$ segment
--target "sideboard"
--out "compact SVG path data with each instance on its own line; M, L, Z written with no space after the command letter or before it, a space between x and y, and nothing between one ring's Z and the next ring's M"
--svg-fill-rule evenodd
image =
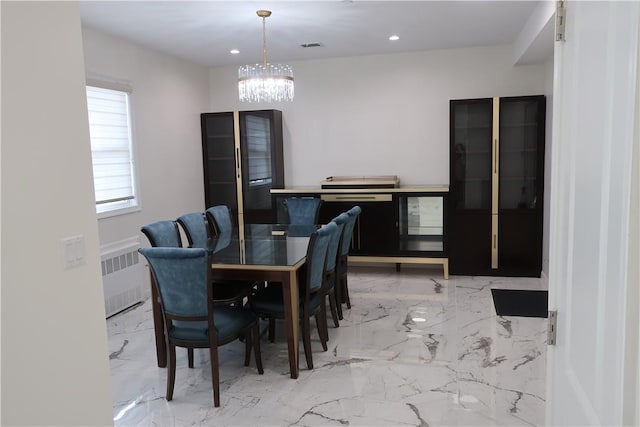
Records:
M448 280L448 250L446 229L448 185L423 186L371 187L365 185L359 186L326 186L321 187L294 187L271 190L273 205L276 211L277 222L283 223L287 221L286 209L283 202L288 197L319 197L323 202L320 209L319 222L326 223L339 214L356 205L360 206L362 210L354 229L349 261L368 263L395 263L398 270L401 264L431 264L442 265L444 272L444 278Z

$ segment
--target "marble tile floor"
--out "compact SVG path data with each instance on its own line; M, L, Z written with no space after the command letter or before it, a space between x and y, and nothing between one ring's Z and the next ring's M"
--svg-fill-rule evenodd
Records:
M544 289L541 279L453 276L444 281L441 270L428 268L404 268L398 274L393 267L351 267L349 274L349 286L353 307L346 311L338 329L329 326L329 351L323 352L314 327L312 341L315 370L307 370L300 343L300 374L297 380L289 378L285 333L278 328L275 343L269 343L264 336L261 345L265 374L258 376L253 359L249 367L243 367L244 346L237 341L220 348L221 408L214 408L207 350L195 350L195 369L188 369L185 349L179 349L174 398L170 403L165 400L166 370L156 366L151 310L149 302L107 320L108 327L114 420L115 426L489 426L543 425L545 413L546 318L497 317L491 297L490 288Z

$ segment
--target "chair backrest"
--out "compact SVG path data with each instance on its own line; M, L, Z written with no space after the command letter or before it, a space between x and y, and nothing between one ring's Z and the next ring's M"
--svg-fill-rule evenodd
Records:
M177 221L183 229L188 240L190 247L206 248L208 237L209 239L208 226L204 213L200 212L195 212L182 215L176 219Z
M290 197L283 200L288 213L289 224L317 224L318 220L318 217L322 200L318 198L308 197Z
M215 235L218 235L222 233L231 233L233 226L230 212L228 206L224 205L218 205L208 208L206 211L206 215L211 225L212 230Z
M141 229L142 233L146 235L152 247L182 247L182 244L177 223L171 220L163 220L144 225Z
M332 237L329 243L327 255L327 259L326 264L327 273L334 272L336 265L342 236L345 225L349 219L349 215L345 213L341 213L338 217L334 218L331 222L335 223L337 227L337 230Z
M216 253L224 249L230 245L231 239L231 232L225 232L218 234L215 238L215 245L213 249L213 253Z
M307 292L312 293L321 289L323 285L326 269L326 259L329 242L333 234L337 233L337 225L331 221L329 224L325 225L311 235L307 252Z
M340 256L347 256L350 248L354 227L358 216L361 212L361 208L359 206L355 206L346 212L348 214L349 218L347 222L344 227L341 246L340 251Z
M162 308L165 314L173 318L188 318L182 320L203 320L207 318L209 311L208 301L212 298L208 279L209 262L206 249L200 248L176 248L159 247L155 248L140 248L139 252L148 260L161 301Z
M361 212L361 208L357 205L353 207L346 212L348 215L357 217Z

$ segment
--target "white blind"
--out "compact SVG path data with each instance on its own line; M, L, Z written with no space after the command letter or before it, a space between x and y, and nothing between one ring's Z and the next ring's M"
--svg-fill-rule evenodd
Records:
M128 93L110 89L87 86L87 97L95 191L96 203L97 205L134 199L133 168L131 150L131 140Z

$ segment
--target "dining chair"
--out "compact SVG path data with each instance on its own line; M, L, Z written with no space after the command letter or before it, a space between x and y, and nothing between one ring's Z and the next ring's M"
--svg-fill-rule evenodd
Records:
M140 230L147 238L152 247L183 247L177 222L170 220L162 220L143 225ZM154 303L152 307L153 316L155 325L162 322L162 314L158 308L159 301L159 297L155 283L155 279L151 271L149 270L151 294L151 298ZM188 357L191 367L193 359L193 350L188 348ZM156 350L160 346L164 346L163 342L158 341L158 337L156 334ZM162 358L158 352L158 361L161 363Z
M288 224L317 224L320 208L322 201L320 198L308 197L289 197L284 200L285 207L288 217Z
M141 227L141 231L148 239L152 247L182 247L182 244L180 234L177 223L171 220L162 220L147 224Z
M337 319L342 320L343 316L341 301L342 301L342 290L340 285L339 287L338 273L339 269L338 267L341 256L341 251L345 225L349 220L349 216L345 211L330 221L336 223L338 230L337 237L330 244L327 259L327 269L326 276L327 286L333 290L333 302L330 295L330 305L335 302L335 313L333 307L331 307L332 315L334 319L334 324L337 323L336 318L337 313Z
M337 224L329 223L312 233L308 243L305 268L300 283L299 308L300 321L302 322L302 333L304 350L308 369L313 369L313 362L311 349L310 326L310 316L314 316L323 351L327 351L327 323L326 314L321 309L321 300L324 296L323 289L325 275L327 250L332 234L337 231ZM260 318L269 318L269 339L272 343L274 339L273 331L276 319L284 319L284 305L282 289L282 285L278 283L270 283L268 287L257 291L250 301L250 307Z
M210 229L213 235L217 235L223 232L231 232L233 228L233 225L229 208L225 205L218 205L208 208L206 211L206 216L209 223Z
M256 285L256 281L226 280L215 280L213 284L215 288L214 296L216 304L220 305L237 304L242 305L245 297L250 297ZM182 215L176 219L177 222L183 229L191 247L207 248L209 237L209 227L204 213L200 212L195 212ZM229 239L232 230L225 230L225 232L218 234L218 238L215 242L217 245L219 238Z
M358 206L354 206L346 212L350 218L344 226L340 251L337 263L337 271L336 275L337 281L337 285L340 289L339 293L341 297L339 304L346 303L347 308L351 309L351 305L348 288L347 272L348 268L348 254L351 247L351 243L353 232L358 216L361 212L361 208Z
M184 231L190 247L206 248L209 237L208 226L204 213L200 212L195 212L182 215L177 218L176 221Z
M323 287L323 293L328 298L333 321L335 328L339 327L339 319L342 319L341 306L339 313L338 308L336 290L336 269L339 250L340 241L344 225L348 219L348 215L342 212L338 217L334 218L331 222L336 224L335 232L331 236L328 246L327 253L325 273L325 283ZM323 296L322 303L322 309L326 311L325 299Z
M176 347L184 347L190 349L190 354L196 348L209 348L212 382L215 408L220 406L218 347L243 337L245 341L245 366L249 365L252 347L259 374L264 374L260 350L258 318L248 309L236 306L214 306L214 294L215 287L211 285L211 260L205 248L159 248L140 248L139 252L148 260L155 282L165 324L165 337L168 353L168 364L166 400L171 402L175 383L176 361ZM189 368L194 367L190 361Z

